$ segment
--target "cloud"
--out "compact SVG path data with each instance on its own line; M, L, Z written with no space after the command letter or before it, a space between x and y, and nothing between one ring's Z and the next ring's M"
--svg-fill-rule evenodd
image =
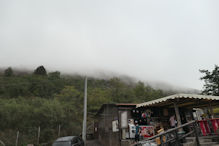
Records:
M132 76L144 80L153 80L167 82L176 85L200 89L202 87L202 83L199 79L201 75L198 70L201 69L208 69L214 66L219 60L217 56L218 52L218 45L219 33L218 26L219 10L217 9L218 1L187 1L176 1L172 0L164 1L150 1L140 0L136 1L126 0L114 0L110 1L100 0L90 0L73 1L67 0L61 1L53 0L43 1L44 0L35 1L23 0L19 1L13 0L3 1L0 1L0 61L2 66L23 66L33 68L42 64L50 68L68 72L95 72L98 70L103 70Z

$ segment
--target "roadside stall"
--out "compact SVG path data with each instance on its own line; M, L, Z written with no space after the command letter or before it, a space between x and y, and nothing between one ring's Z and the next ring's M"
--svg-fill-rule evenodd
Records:
M219 127L219 119L214 119L213 107L217 107L219 104L219 97L217 96L198 95L190 94L177 94L175 95L169 96L155 100L139 104L136 105L136 109L132 110L133 117L135 117L134 122L135 120L135 125L140 125L142 131L141 136L144 140L159 133L163 128L163 131L176 127L194 120L195 117L194 114L197 108L206 110L208 115L205 119L199 116L196 116L200 118L195 120L199 120L199 126L201 130L201 135L208 135L215 134ZM192 130L188 127L178 129L178 134L183 134L187 133Z

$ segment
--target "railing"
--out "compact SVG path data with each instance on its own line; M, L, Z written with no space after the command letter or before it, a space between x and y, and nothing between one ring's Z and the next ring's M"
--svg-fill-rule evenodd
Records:
M193 134L195 137L196 142L197 146L200 146L198 135L198 131L197 129L198 125L197 121L192 121L182 125L175 128L170 129L164 132L154 136L138 142L136 145L137 146L142 146L142 145L147 143L151 141L156 141L154 140L159 139L160 143L161 146L168 146L170 145L179 146L181 145L181 141L186 137ZM190 132L186 133L182 133L178 132L183 128L186 127L189 126L190 128Z
M3 146L5 146L4 142L0 140L0 144Z
M199 120L198 122L200 126L201 131L203 136L212 135L218 135L217 131L219 127L218 128L219 122L219 118L215 118L211 119Z

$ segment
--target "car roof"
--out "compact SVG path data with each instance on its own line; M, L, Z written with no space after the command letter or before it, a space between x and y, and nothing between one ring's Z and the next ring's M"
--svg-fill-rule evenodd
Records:
M57 141L71 141L72 139L78 137L76 136L68 136L64 137L61 137L56 140Z

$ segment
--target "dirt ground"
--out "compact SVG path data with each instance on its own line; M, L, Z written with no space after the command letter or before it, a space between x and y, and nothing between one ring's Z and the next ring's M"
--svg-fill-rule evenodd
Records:
M101 146L101 144L96 140L89 140L88 142L87 140L86 146Z

